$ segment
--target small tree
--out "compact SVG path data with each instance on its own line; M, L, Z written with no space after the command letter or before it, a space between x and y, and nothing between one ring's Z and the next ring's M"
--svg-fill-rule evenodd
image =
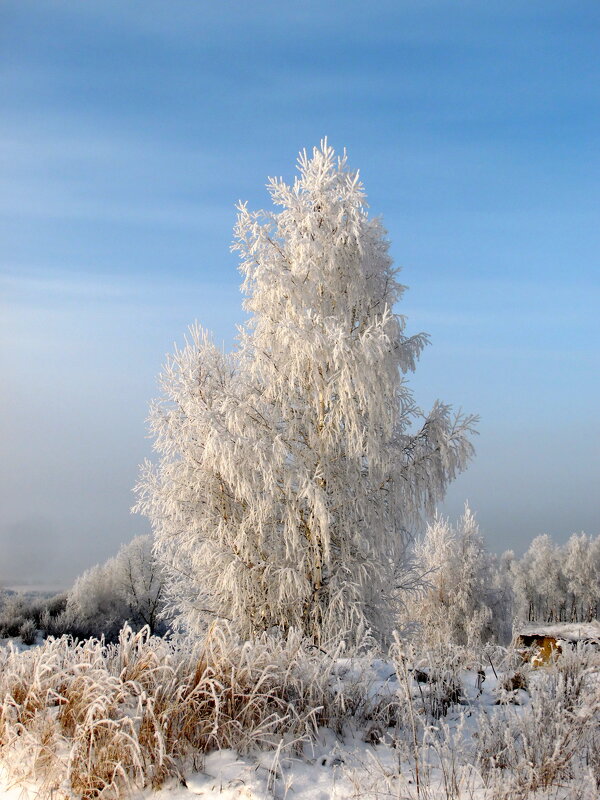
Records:
M165 396L151 411L151 428L161 460L157 470L146 464L139 486L139 509L152 520L158 556L169 566L172 597L188 627L201 626L205 611L233 619L244 636L272 627L299 628L314 640L366 625L384 636L391 617L407 559L408 533L444 494L449 481L464 468L472 452L469 436L474 418L451 415L450 408L438 402L426 417L416 407L403 375L413 370L427 336L405 336L405 319L393 311L405 288L397 282L381 222L367 216L365 196L357 174L325 143L311 157L300 155L299 176L292 186L271 178L267 187L279 212L251 212L242 204L235 232L250 320L241 332L239 348L231 357L221 353L198 327L192 329L190 341L169 360L161 381ZM410 426L421 417L420 428L410 433Z
M566 584L562 567L563 558L559 548L547 533L533 538L528 550L523 559L523 570L530 574L533 588L531 603L534 612L529 616L531 620L550 622L556 622L564 619L566 602Z
M443 645L452 642L463 645L473 645L492 636L490 605L492 601L491 566L477 522L467 504L464 511L456 526L438 514L427 527L424 536L416 542L415 552L418 564L423 572L425 586L420 595L416 595L408 605L409 615L419 624L422 641L434 646Z
M578 534L572 534L564 548L563 568L568 598L566 605L568 606L568 619L572 621L590 621L595 617L598 594L598 564L594 560L594 553L599 551L591 537L582 532Z
M54 627L81 637L99 636L104 635L107 640L115 640L125 622L135 629L148 625L152 633L162 633L160 619L164 606L164 572L153 556L151 550L151 536L141 535L121 547L117 555L89 569L79 576L68 595L65 612L54 622Z
M118 595L129 610L128 622L135 628L146 624L153 634L164 631L162 616L164 610L165 578L163 569L153 556L152 549L152 541L150 535L140 535L121 547L117 555L112 561L115 587Z
M415 542L415 550L416 564L421 573L421 580L420 592L410 596L406 611L409 621L417 623L419 632L419 638L427 644L435 646L447 643L453 636L452 626L449 616L449 612L456 587L455 556L457 550L456 531L447 519L436 513L434 519L427 525L424 535Z
M491 582L487 597L487 602L492 614L490 625L494 638L501 644L507 645L511 641L515 610L514 572L516 560L513 550L507 550L499 557L494 555L490 556Z

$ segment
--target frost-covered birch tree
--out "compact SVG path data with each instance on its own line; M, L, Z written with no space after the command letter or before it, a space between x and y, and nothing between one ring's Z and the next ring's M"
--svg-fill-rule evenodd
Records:
M455 525L438 514L427 526L423 537L415 543L416 562L423 572L424 584L421 593L415 594L407 605L409 619L419 624L421 641L430 646L438 646L453 642L463 645L475 645L495 634L491 625L492 581L491 562L474 515L466 503L464 513Z
M204 331L195 326L186 345L169 359L162 378L163 398L152 407L150 422L160 462L143 468L137 508L149 516L154 527L156 553L169 566L171 595L187 628L197 629L209 615L229 617L244 636L272 628L298 628L314 640L367 627L383 636L391 623L407 563L410 532L443 496L448 484L470 458L473 417L453 416L450 407L438 402L426 416L416 405L406 381L428 337L405 334L405 318L394 311L405 289L397 280L380 220L369 217L360 177L324 142L311 156L300 154L299 175L291 186L275 178L267 184L276 210L252 212L241 204L234 235L250 319L241 330L237 352L227 356L218 350Z
M600 569L600 558L594 558L595 553L600 553L598 546L599 542L582 532L570 537L564 548L564 556L562 563L568 597L566 604L567 610L567 618L572 621L590 621L597 615L597 600L600 595L599 587Z

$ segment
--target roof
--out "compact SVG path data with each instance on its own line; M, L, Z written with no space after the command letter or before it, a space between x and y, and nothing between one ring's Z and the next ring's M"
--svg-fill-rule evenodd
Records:
M600 622L595 621L587 623L553 623L555 624L532 623L523 626L517 630L517 636L523 636L550 637L561 640L575 642L583 640L596 639L600 639Z

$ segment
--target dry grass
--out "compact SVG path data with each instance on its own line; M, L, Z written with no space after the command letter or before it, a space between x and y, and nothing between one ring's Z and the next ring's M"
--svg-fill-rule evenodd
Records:
M548 667L537 671L529 677L531 699L528 706L520 711L504 708L493 716L481 714L478 723L478 762L486 782L494 791L493 796L502 800L521 800L552 788L568 785L582 768L593 777L596 786L600 787L597 753L597 733L600 722L600 694L598 688L600 657L594 650L581 647L556 656Z
M243 754L256 747L284 746L294 748L311 736L320 722L336 724L336 718L346 710L330 679L335 659L305 647L301 639L293 634L284 642L266 635L252 644L238 642L226 628L215 627L201 644L180 640L167 641L125 628L116 646L93 639L78 643L66 638L50 639L40 648L21 653L8 649L2 653L0 685L0 748L15 777L42 780L48 788L60 786L83 798L117 797L142 786L159 787L170 776L180 777L198 755L216 748L231 748Z

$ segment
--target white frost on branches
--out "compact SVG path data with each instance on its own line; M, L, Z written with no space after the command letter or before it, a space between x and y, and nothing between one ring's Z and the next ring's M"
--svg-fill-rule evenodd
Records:
M574 533L563 546L558 546L547 534L535 537L522 559L513 563L511 572L514 586L516 616L522 621L561 622L588 622L600 615L600 537L592 537L583 533Z
M408 560L409 531L442 498L449 482L464 468L473 451L470 440L474 417L452 416L450 407L438 402L427 416L416 407L404 375L413 370L428 337L405 335L405 319L393 311L405 288L397 282L381 222L368 216L360 177L324 141L319 149L299 157L299 176L291 186L272 178L267 185L277 211L252 212L240 205L233 248L239 252L249 321L240 332L239 349L225 356L199 327L193 327L188 342L169 359L161 379L163 398L151 407L150 426L160 458L157 468L146 463L138 488L138 509L149 517L154 528L156 553L168 566L172 600L188 629L200 628L210 614L229 618L246 637L271 627L299 629L314 640L367 627L380 635L386 635Z
M492 563L485 549L484 541L473 513L466 503L464 512L456 525L452 525L448 519L437 514L432 522L428 524L424 536L416 542L415 551L417 562L423 572L425 587L421 594L413 596L408 603L408 613L411 619L419 623L421 640L430 646L446 646L451 642L463 645L475 645L492 634L489 625L492 615L491 607L495 605L495 588L492 584Z
M137 629L147 625L153 634L161 629L160 621L164 607L165 574L152 553L152 543L150 535L142 535L123 545L116 556L85 571L76 581L67 598L67 607L62 619L65 630L71 630L83 636L105 636L110 640L116 639L125 621Z

